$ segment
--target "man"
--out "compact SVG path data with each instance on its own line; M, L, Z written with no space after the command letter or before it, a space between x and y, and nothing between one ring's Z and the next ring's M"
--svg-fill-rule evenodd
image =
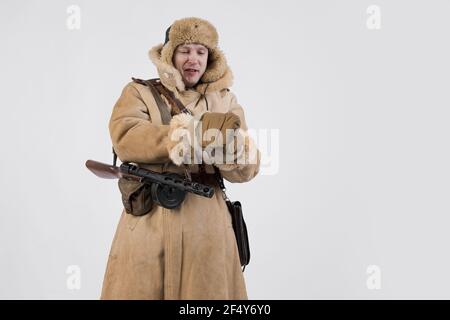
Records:
M244 279L240 266L239 255L229 213L214 175L214 164L226 180L233 182L245 182L251 180L259 171L259 152L251 153L254 146L247 133L244 111L229 88L232 83L232 74L223 54L218 47L218 34L213 25L205 20L197 18L186 18L175 21L167 31L165 43L153 47L149 53L150 59L156 66L162 85L172 93L191 113L175 115L166 125L148 86L131 81L124 89L113 110L109 126L113 146L120 160L137 163L141 166L159 172L166 171L184 174L187 169L194 178L198 176L216 189L212 199L188 194L179 208L171 209L154 206L148 214L137 216L130 214L123 210L112 245L103 284L101 299L248 299ZM245 138L243 148L225 148L225 153L233 155L233 161L225 163L213 157L208 158L208 164L191 162L192 158L178 152L179 141L174 138L176 131L182 129L191 134L197 134L197 121L212 129L233 129L237 118L239 125L238 133ZM208 146L202 139L200 145L202 156ZM169 101L162 95L160 95L173 115ZM220 139L214 141L217 148Z

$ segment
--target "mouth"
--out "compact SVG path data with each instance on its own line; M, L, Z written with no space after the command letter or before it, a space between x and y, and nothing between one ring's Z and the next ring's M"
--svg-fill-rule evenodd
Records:
M191 68L188 68L184 69L185 73L187 73L189 75L194 75L198 73L200 71L197 69Z

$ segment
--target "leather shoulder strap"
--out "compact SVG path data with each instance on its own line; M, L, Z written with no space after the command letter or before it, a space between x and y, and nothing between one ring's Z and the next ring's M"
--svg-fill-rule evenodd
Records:
M152 94L155 100L161 116L162 123L165 124L169 124L169 123L171 119L171 115L166 104L161 97L158 90L155 87L152 80L157 80L155 79L145 80L134 78L132 76L132 80L135 82L149 87Z
M151 82L156 89L163 95L164 95L171 105L172 109L172 115L178 114L181 113L191 113L182 103L181 101L174 96L173 92L172 92L165 87L160 81L160 79L156 78L157 79L153 79L147 80L147 81Z

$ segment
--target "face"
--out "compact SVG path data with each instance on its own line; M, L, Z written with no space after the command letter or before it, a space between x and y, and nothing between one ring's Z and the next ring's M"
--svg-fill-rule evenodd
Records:
M204 46L200 44L184 44L178 46L175 51L173 58L173 63L176 68L180 73L187 88L190 88L196 85L206 70L208 57L208 49Z

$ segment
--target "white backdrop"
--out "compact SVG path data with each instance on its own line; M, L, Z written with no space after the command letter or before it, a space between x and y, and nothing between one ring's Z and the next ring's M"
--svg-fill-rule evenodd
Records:
M330 299L450 298L449 215L450 210L449 93L449 21L450 3L446 1L221 1L65 1L2 0L0 4L1 71L0 248L0 299L98 299L109 250L121 210L120 196L116 182L98 179L84 167L85 160L90 158L105 162L111 161L108 121L114 104L131 76L147 79L158 75L147 55L148 48L163 41L166 28L176 19L196 15L211 21L219 30L220 44L235 75L233 90L246 110L247 122L252 129L279 130L279 137L265 160L275 164L273 174L262 174L247 184L228 186L230 196L243 202L251 243L252 259L244 274L250 299Z

